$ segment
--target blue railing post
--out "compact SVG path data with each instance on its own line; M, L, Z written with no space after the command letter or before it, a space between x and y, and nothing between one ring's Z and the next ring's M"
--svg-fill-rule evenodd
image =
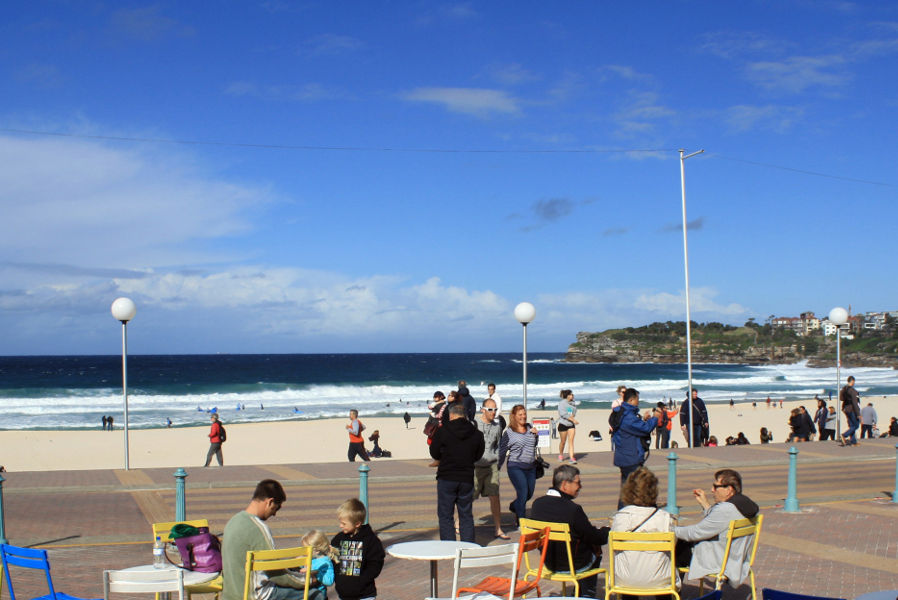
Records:
M0 475L0 544L6 544L9 542L5 536L5 519L2 489L4 479L2 475Z
M677 482L676 481L676 462L678 458L677 454L672 451L667 455L668 465L668 481L667 504L666 511L672 515L677 516L679 513L676 497Z
M896 478L895 489L892 495L892 503L898 503L898 444L895 445L896 451ZM0 519L0 536L2 536L2 519ZM2 496L0 496L0 511L2 511Z
M175 521L186 521L186 507L185 484L185 480L188 475L183 467L179 467L174 474L176 481L176 508Z
M797 496L797 456L799 451L793 446L789 450L789 462L788 479L787 496L784 505L784 511L792 513L800 512Z
M366 509L366 515L365 524L368 524L370 516L370 509L368 499L368 475L370 468L368 465L364 463L358 467L359 475L359 498L365 507Z

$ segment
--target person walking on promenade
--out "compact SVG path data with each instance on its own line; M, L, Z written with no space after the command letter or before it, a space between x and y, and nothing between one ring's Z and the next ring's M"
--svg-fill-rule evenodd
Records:
M507 424L502 411L502 398L496 391L496 387L495 383L491 382L487 385L488 398L493 400L495 403L495 417L498 421L503 431L506 428Z
M462 541L475 542L472 506L473 501L475 470L474 465L483 455L485 450L484 437L474 424L467 420L465 407L459 402L449 406L449 423L436 431L429 450L432 458L439 463L437 471L437 508L441 540L456 540L454 521L454 514L457 507L459 522L458 532Z
M826 424L829 413L827 406L826 401L817 397L817 408L815 412L814 421L817 427L819 434L819 441L823 441L834 438L834 432L831 434L827 432Z
M504 431L500 439L498 465L500 471L507 458L507 468L508 476L516 492L516 499L510 503L509 509L515 515L516 527L518 519L526 517L526 505L534 493L536 480L535 473L536 446L538 439L537 433L527 421L527 409L522 405L515 405L511 411L508 428Z
M628 476L645 462L648 444L643 443L650 435L657 425L659 416L662 410L656 407L651 412L646 411L644 421L638 413L639 393L635 388L628 388L624 395L624 402L619 409L622 413L620 424L615 430L613 436L615 448L613 462L620 470L622 484L626 481ZM618 509L623 507L622 500L619 499Z
M655 449L669 448L670 430L670 417L669 417L665 407L665 403L660 401L657 403L658 413L658 423L656 430Z
M683 403L680 409L680 420L681 430L688 443L690 436L688 432L691 432L692 440L690 446L695 447L701 446L703 441L706 440L709 434L709 424L708 413L704 402L698 395L698 389L692 388L691 411L689 401ZM694 422L690 421L694 418Z
M839 418L839 416L834 406L828 406L828 412L824 431L828 438L835 441L836 430Z
M575 417L577 410L573 392L567 389L560 392L561 399L558 405L558 431L560 436L559 453L558 461L563 463L565 446L567 443L569 458L572 465L577 463L575 456L574 445L574 439L576 431L576 425L580 423Z
M349 415L350 423L346 425L349 437L348 458L349 462L355 462L355 456L361 457L363 461L370 461L370 458L364 446L364 439L362 435L365 427L358 418L358 411L352 408Z
M219 421L219 417L217 413L210 414L211 426L208 436L210 440L210 445L204 466L209 468L213 455L217 458L219 466L223 466L223 456L221 448L223 443L221 432L222 427Z
M877 415L872 403L869 403L861 409L861 439L867 438L874 439L873 429L877 426Z
M471 396L465 380L459 380L458 385L458 395L465 408L465 415L467 419L473 423L475 419L477 411L476 400Z
M860 414L859 395L854 386L855 382L854 376L849 376L846 384L840 392L841 410L846 416L848 423L846 431L842 434L841 445L857 445L858 443L855 435L860 423Z
M500 437L502 433L502 425L494 418L497 411L496 403L493 398L488 398L483 402L480 416L475 423L479 431L483 434L485 447L483 456L474 463L475 483L474 500L481 496L489 498L491 513L495 527L495 537L505 540L511 539L501 529L500 486L498 468L498 450Z

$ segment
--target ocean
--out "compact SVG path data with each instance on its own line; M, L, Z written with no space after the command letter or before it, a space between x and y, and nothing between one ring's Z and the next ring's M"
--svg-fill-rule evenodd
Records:
M198 355L128 356L129 427L136 428L164 428L169 418L176 427L208 424L208 412L215 409L225 423L316 419L344 415L356 407L362 415L423 415L435 389L448 393L464 377L475 399L483 399L487 382L495 382L506 406L522 401L522 366L520 353L466 354L344 354ZM121 356L0 357L0 429L99 429L103 415L113 415L117 427L123 424ZM684 398L687 385L686 364L607 364L562 362L562 353L528 353L528 404L533 406L543 399L551 406L558 402L560 389L572 389L583 408L608 408L620 383L639 389L643 402ZM836 368L812 368L800 363L791 365L693 364L693 384L706 402L764 401L767 397L793 399L826 396L835 389ZM842 369L842 379L854 374L861 397L898 394L898 371L882 368Z

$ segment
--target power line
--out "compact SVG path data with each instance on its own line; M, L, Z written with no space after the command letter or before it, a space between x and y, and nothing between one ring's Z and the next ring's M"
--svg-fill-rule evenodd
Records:
M204 140L195 140L95 135L6 128L0 128L0 132L85 139L146 143L156 143L266 149L320 151L381 152L434 153L529 154L583 154L673 152L675 149L659 148L615 149L516 149L420 148L386 147L301 145L228 142Z
M708 155L726 160L769 168L826 178L886 187L895 187L895 185L890 183L868 180L818 172L754 161L727 156L714 153Z

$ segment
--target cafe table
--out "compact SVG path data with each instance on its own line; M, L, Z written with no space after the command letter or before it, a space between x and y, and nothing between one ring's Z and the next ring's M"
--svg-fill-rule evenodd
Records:
M219 576L220 572L204 572L187 570L174 565L168 565L162 569L156 569L153 564L146 564L126 568L120 570L127 572L143 572L161 570L168 570L173 571L182 569L184 573L183 580L185 590L188 586L201 584L209 582ZM167 599L170 598L169 593L163 593L163 597Z
M477 543L446 540L428 540L397 543L386 548L387 553L396 558L412 560L430 560L430 570L431 582L430 597L438 598L438 565L437 561L442 560L454 559L458 549L467 548L475 548L480 547Z

